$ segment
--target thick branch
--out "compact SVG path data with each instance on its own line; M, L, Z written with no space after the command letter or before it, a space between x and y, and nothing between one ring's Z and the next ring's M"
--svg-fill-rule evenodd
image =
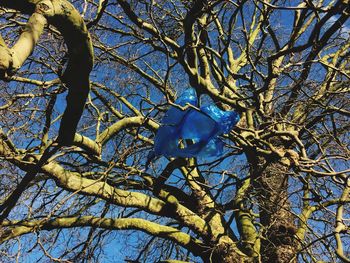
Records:
M157 124L153 121L140 116L136 117L128 117L121 120L120 120L102 132L97 140L97 142L103 145L107 142L115 135L120 131L127 128L136 127L143 125L147 123L154 129L158 128L158 124Z
M73 192L78 192L81 194L96 196L117 205L124 207L136 207L153 214L176 218L197 232L206 235L207 233L207 229L206 222L190 210L178 203L167 203L158 199L154 198L142 193L126 191L125 190L117 189L102 181L83 178L77 173L65 170L59 165L53 162L52 162L42 167L42 171L47 174L52 178L64 189Z
M25 47L26 52L22 51L15 65L20 65L32 51L39 35L39 31L36 27L42 25L44 20L43 16L47 19L48 23L56 27L60 32L64 38L68 48L69 61L65 71L61 78L66 86L68 87L67 106L63 115L59 132L58 142L63 145L69 145L73 142L77 126L84 109L85 102L90 89L89 75L93 65L93 49L91 39L82 17L72 4L65 0L48 0L38 1L34 0L18 1L11 1L1 0L0 5L7 8L13 8L24 13L31 13L34 4L36 4L35 8L35 12L28 24L29 28L22 35L19 42L14 47L15 51L20 50ZM0 47L0 53L2 57L7 52L1 51L1 44ZM9 67L14 67L8 62ZM31 29L35 26L35 30Z
M72 217L58 218L47 221L45 220L32 221L12 222L7 221L3 223L3 227L9 226L10 231L1 237L0 242L1 243L9 239L35 231L36 229L47 230L78 227L95 227L112 230L140 230L151 235L164 238L173 241L186 248L196 255L201 255L201 252L205 249L202 242L191 237L190 235L186 234L175 228L158 224L141 218L121 218L117 219L101 218L90 216L84 216L80 217Z
M40 8L38 8L35 13L32 14L28 21L19 38L12 48L8 48L3 40L0 43L0 77L6 77L11 75L20 68L33 51L35 46L37 43L40 36L43 32L45 26L47 22L45 17L41 14Z

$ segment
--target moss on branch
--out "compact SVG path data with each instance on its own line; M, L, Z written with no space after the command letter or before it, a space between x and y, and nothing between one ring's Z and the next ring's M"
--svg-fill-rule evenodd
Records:
M3 76L20 68L23 63L32 52L42 32L47 20L49 24L55 26L63 36L68 48L68 54L69 60L61 79L68 89L67 106L63 115L59 131L58 142L63 145L69 145L73 142L78 123L83 112L87 96L90 90L89 75L93 66L93 58L94 54L90 35L82 17L72 4L66 0L44 0L38 1L34 0L18 1L8 1L4 0L0 2L0 6L8 8L12 8L24 13L32 14L26 26L24 31L12 49L7 48L4 41L0 41L0 71L6 72Z
M116 219L110 218L102 218L90 216L83 216L79 217L62 217L49 220L45 219L41 220L23 221L12 222L10 221L4 221L2 226L7 229L0 239L0 243L12 238L36 231L36 229L47 230L80 227L95 227L112 230L139 230L151 235L159 237L173 241L186 248L196 255L200 255L205 249L204 245L200 240L196 239L185 233L175 228L158 224L141 218L120 218Z

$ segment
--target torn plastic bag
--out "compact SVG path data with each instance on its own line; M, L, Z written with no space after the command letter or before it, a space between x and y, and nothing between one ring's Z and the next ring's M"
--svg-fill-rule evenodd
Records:
M202 112L195 109L189 109L182 122L179 127L179 131L181 139L191 139L195 142L200 142L204 141L208 142L212 138L220 131L220 127L216 121L206 114Z
M223 111L214 105L203 106L199 110L189 106L186 107L187 103L197 108L198 102L196 93L194 89L187 89L174 103L186 109L182 109L175 106L171 106L163 118L154 140L154 152L151 156L156 156L163 155L167 157L184 157L184 158L201 156L202 157L216 157L222 155L224 143L216 136L228 133L239 120L239 115L233 111Z
M154 141L154 148L155 156L163 155L167 157L175 157L174 153L178 150L178 139L179 141L178 127L174 126L166 125L161 125L158 129Z
M174 106L171 106L167 112L165 114L161 122L162 125L176 125L181 122L183 118L186 114L187 113L189 108L186 109L188 110L182 110L180 107L185 107L187 106L185 105L192 105L196 107L198 106L198 101L196 91L193 89L188 89L183 92L183 93L175 102L176 105L181 106L179 107Z
M198 156L203 157L218 157L222 155L223 153L224 144L223 141L218 138L213 138L206 144L204 148L200 151Z
M183 107L187 107L185 111L175 106L171 106L164 116L161 122L161 126L159 127L154 140L154 151L155 156L162 155L169 157L192 157L192 152L196 150L182 151L179 152L179 142L181 139L181 128L186 120L186 116L189 112L190 108L187 106L190 105L197 107L198 105L198 101L196 91L193 89L186 89L182 94L175 102L178 106Z
M208 143L220 130L218 124L211 118L207 115L195 109L190 108L184 111L185 112L181 117L183 118L176 124L170 124L162 125L158 130L155 139L155 147L154 147L156 155L163 155L169 157L194 157L198 156ZM215 151L206 151L210 153Z
M211 118L217 122L219 126L222 133L223 134L229 133L232 129L238 122L240 118L238 113L234 111L224 111L218 108L217 106L213 105L209 105L207 106L201 107L201 111L209 115Z

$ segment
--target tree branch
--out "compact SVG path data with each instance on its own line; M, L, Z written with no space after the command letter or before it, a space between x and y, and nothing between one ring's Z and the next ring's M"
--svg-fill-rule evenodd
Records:
M201 255L206 248L202 242L175 228L158 224L141 218L120 218L116 219L108 218L102 218L90 216L83 216L79 217L62 217L49 220L45 219L41 220L23 221L14 222L8 221L3 222L2 226L6 228L5 232L0 239L0 244L7 240L38 230L36 229L44 230L48 230L79 227L93 227L114 230L139 230L151 235L167 239L173 241L191 251L195 255Z

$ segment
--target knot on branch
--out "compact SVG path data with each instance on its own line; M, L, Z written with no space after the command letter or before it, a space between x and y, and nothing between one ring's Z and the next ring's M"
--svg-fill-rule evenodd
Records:
M234 246L231 244L224 242L222 242L217 245L216 245L212 251L210 251L210 255L209 256L211 260L211 262L226 262L239 263L244 262L244 260L241 255L238 254Z
M270 227L268 231L268 240L269 240L275 244L273 245L294 245L295 241L295 235L297 231L296 227L294 225L286 223L276 224Z
M44 1L40 1L36 6L35 12L38 13L50 16L53 16L55 12L54 13L54 8L52 2L49 0L42 0Z

